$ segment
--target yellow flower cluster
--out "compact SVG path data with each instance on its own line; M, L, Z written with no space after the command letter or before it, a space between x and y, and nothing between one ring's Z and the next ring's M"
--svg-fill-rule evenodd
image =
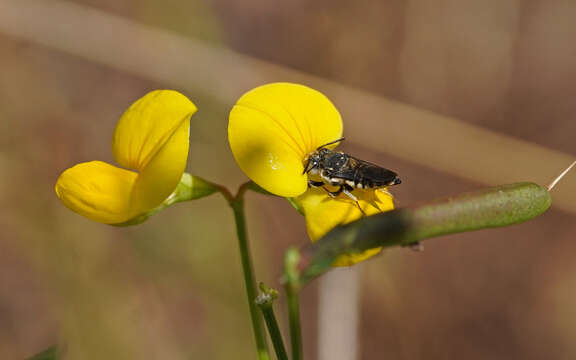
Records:
M332 197L322 188L308 188L309 176L304 171L308 156L321 146L342 137L343 127L341 116L329 99L319 92L306 86L288 83L273 83L253 89L240 98L230 113L228 132L229 143L237 163L250 179L270 193L291 199L303 210L309 235L312 241L316 241L337 225L354 221L363 216L393 209L393 198L387 191L355 189L358 203L343 194ZM68 208L92 220L109 224L127 223L152 211L163 203L175 190L185 170L188 155L190 118L196 111L195 105L181 93L169 90L152 91L131 105L118 122L113 139L113 155L119 167L100 161L84 162L64 171L55 186L57 195ZM340 257L334 265L350 265L376 254L381 249L373 249L360 254L352 254ZM335 143L327 148L335 148Z

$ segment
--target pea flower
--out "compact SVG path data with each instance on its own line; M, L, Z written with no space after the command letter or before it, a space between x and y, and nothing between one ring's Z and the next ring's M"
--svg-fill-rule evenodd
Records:
M156 208L174 192L183 176L188 157L190 117L196 112L197 108L187 97L173 90L157 90L149 93L131 105L119 120L115 130L112 143L113 155L119 167L100 161L91 161L78 164L68 169L61 174L55 186L55 191L60 199L69 209L94 221L109 224L121 224L134 219Z
M325 189L308 187L309 175L303 172L309 155L319 147L342 137L343 127L341 116L329 99L319 92L303 85L288 83L273 83L258 87L244 94L237 102L230 113L228 129L229 143L236 162L247 176L263 189L273 194L291 199L301 210L305 216L308 233L312 241L316 241L336 225L343 224L359 219L364 214L369 215L393 209L393 198L386 190L365 190L356 189L354 193L358 200L358 204L343 193L332 198L326 190L335 190L328 185ZM381 249L372 249L361 254L351 254L340 257L334 265L339 266L351 265L378 253ZM332 150L337 144L326 146Z
M358 204L343 193L339 194L335 198L329 197L325 189L319 188L312 188L294 200L298 204L305 216L308 235L313 242L321 238L329 231L337 225L346 224L359 219L363 216L368 216L377 214L384 211L388 211L394 209L393 197L385 190L368 190L356 189L354 193L358 200ZM382 248L375 248L356 254L350 254L342 255L331 265L336 266L350 266L367 259L379 253ZM331 192L336 188L327 187Z

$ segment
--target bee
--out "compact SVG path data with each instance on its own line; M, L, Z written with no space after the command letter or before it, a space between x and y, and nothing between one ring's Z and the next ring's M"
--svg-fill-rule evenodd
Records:
M357 197L352 194L353 189L378 189L402 183L397 174L393 171L354 157L343 152L334 151L326 148L326 146L343 141L344 137L320 146L312 153L308 157L306 165L302 174L318 175L322 181L317 181L309 180L308 183L310 187L322 187L327 191L330 196L334 197L342 193L354 200L362 212L363 212L359 205ZM338 186L338 190L334 191L330 191L324 187L325 185Z

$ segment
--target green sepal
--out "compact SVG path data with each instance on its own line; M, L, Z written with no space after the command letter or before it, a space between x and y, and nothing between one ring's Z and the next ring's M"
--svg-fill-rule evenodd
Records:
M304 210L300 205L295 199L296 198L289 197L284 198L289 202L292 207L301 215L303 216L305 215Z
M256 298L255 301L256 305L263 307L264 306L272 306L273 302L277 299L279 295L278 291L272 288L267 287L264 283L260 282L259 284L259 288L260 292Z
M145 213L139 215L128 221L113 225L122 227L136 225L144 222L153 215L170 206L179 202L194 200L208 196L218 191L218 187L211 183L199 177L194 176L188 173L183 173L180 181L173 193L161 204L157 207Z
M266 195L275 196L277 196L274 194L269 192L261 187L257 184L252 181L250 181L248 187L251 190L258 193Z
M211 195L219 190L215 185L199 177L187 173L183 173L179 184L174 192L162 203L169 206L175 203L179 202L199 199Z
M271 298L271 300L273 300L277 299L279 294L278 291L265 285L263 282L260 282L259 284L259 288L262 293L268 294Z

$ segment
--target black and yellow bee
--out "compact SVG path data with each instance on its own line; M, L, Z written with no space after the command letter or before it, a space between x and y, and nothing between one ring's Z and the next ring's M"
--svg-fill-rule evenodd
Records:
M324 185L339 186L337 191L327 191L333 197L343 193L353 200L358 203L357 197L351 193L355 188L364 189L377 189L399 184L402 182L396 173L390 170L360 159L354 157L343 152L334 151L326 148L326 146L342 141L345 138L341 138L318 147L313 153L311 153L308 157L304 172L313 175L318 175L322 181L317 181L309 180L309 186L316 187L323 187Z

